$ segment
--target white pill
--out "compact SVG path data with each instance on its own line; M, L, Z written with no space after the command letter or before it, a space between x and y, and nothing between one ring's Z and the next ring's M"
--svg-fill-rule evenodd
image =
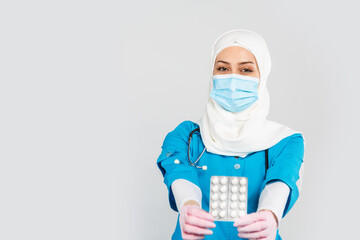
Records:
M238 178L232 178L231 183L235 185L238 184Z
M245 185L247 182L246 178L241 178L240 183L241 185Z
M220 181L222 185L223 184L226 184L227 182L227 178L226 177L222 177Z
M215 209L218 207L218 202L213 202L211 206L214 210Z
M226 213L225 210L222 210L220 213L220 217L225 217Z
M231 196L231 200L234 201L238 200L237 199L237 195L236 194L232 194Z
M216 192L215 194L212 195L212 200L217 200L219 196Z
M226 194L222 194L220 197L220 200L224 201L225 199L226 201Z
M231 208L234 209L238 208L237 207L237 202L232 202L231 204Z
M245 209L246 205L244 202L241 202L239 205L240 210L241 209Z
M246 199L246 195L244 194L240 194L239 199L241 201L245 201Z
M236 193L238 191L238 187L237 186L233 186L231 189L232 193Z
M246 192L246 188L247 187L243 186L239 188L239 192L241 193L245 193Z
M212 191L215 192L219 191L219 187L220 186L216 185L212 187Z
M225 209L227 205L226 202L222 202L220 205L220 207L221 209Z
M217 176L212 178L212 183L215 184L219 183L219 178Z
M231 217L234 218L237 216L237 212L235 211L231 211Z
M222 193L226 192L227 188L226 186L222 186L220 190Z
M246 212L244 211L240 211L239 214L240 218L241 217L246 215Z
M212 211L212 216L215 217L218 215L218 211L217 210L213 210L215 211Z

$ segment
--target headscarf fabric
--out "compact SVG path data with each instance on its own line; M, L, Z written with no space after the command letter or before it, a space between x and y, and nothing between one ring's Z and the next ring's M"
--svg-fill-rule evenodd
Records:
M267 80L271 67L271 60L267 45L263 38L258 34L252 31L239 29L235 29L221 34L214 42L211 53L211 76L212 76L215 60L218 54L224 49L231 46L239 46L244 48L251 52L255 57L257 62L260 74L260 80L258 88L258 100L246 109L240 112L229 112L223 108L209 96L203 116L196 122L199 124L201 136L207 151L213 153L222 155L246 157L250 153L267 149L271 147L286 137L299 132L281 124L268 120L267 117L269 111L270 101L269 94L266 86ZM210 85L209 94L212 88L212 78L210 78Z

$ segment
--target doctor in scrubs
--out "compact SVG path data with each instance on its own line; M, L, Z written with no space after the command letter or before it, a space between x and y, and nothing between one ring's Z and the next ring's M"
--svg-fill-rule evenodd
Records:
M280 240L279 224L296 202L299 196L303 166L304 150L304 139L302 133L286 126L267 119L269 108L269 96L266 84L271 67L270 55L265 40L253 31L236 29L224 33L218 37L212 47L211 62L212 71L209 83L209 97L202 117L196 122L187 120L182 122L167 134L162 145L162 150L157 160L157 164L164 178L164 182L168 190L170 207L179 213L172 239L214 239L218 240L249 239ZM232 221L217 221L209 212L210 178L213 176L235 176L248 178L247 214Z

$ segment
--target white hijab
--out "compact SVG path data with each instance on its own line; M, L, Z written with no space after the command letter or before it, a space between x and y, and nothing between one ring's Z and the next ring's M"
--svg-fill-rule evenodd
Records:
M257 61L260 73L260 81L258 89L258 100L248 108L240 112L235 113L225 110L215 101L209 96L204 115L197 122L200 127L200 132L205 146L208 152L222 155L246 157L250 153L267 149L271 147L286 137L299 132L281 124L266 119L269 111L269 96L266 84L271 67L271 61L269 52L266 43L262 37L256 33L248 30L240 30L236 29L224 33L217 38L212 48L211 57L211 73L212 75L215 60L219 52L227 47L234 46L239 46L244 48L251 52L255 57ZM210 92L212 88L212 78L210 81Z

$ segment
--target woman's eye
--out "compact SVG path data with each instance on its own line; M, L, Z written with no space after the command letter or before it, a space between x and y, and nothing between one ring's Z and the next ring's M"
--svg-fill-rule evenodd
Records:
M240 71L247 72L253 72L252 69L246 68L245 68Z
M220 67L216 70L221 71L225 71L227 69L224 67Z

